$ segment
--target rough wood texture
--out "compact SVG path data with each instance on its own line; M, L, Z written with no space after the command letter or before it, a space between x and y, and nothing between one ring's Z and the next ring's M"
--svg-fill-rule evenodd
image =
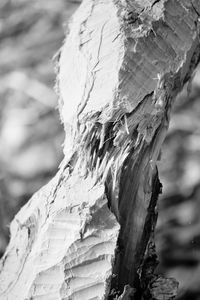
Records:
M1 279L0 299L86 299L134 299L171 299L177 291L177 283L171 279L164 279L153 274L157 262L154 246L153 235L156 222L156 206L158 195L161 191L156 164L162 143L165 137L169 121L170 107L175 96L189 78L199 59L199 1L167 0L154 1L96 0L85 0L72 19L69 34L61 50L57 67L58 73L57 87L60 98L59 108L66 133L64 149L65 159L56 177L32 198L28 204L18 213L11 225L11 241L1 263Z

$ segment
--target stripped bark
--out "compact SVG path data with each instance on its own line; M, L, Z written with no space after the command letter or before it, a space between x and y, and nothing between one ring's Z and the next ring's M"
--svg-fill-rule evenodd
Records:
M159 299L172 299L178 290L176 281L153 274L157 263L153 236L157 217L156 206L161 187L156 165L162 143L166 135L171 107L175 96L189 78L198 62L200 53L199 40L199 1L167 0L154 1L102 0L85 0L75 14L70 25L70 32L60 52L57 66L58 76L59 109L66 133L64 148L65 159L58 173L52 181L34 196L17 215L11 225L11 241L1 262L1 279L0 299Z

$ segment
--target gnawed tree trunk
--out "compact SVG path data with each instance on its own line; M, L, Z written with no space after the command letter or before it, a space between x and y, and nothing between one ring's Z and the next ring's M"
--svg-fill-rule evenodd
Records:
M162 143L165 137L169 121L170 110L174 97L191 75L199 59L199 26L198 19L200 11L198 1L168 0L153 1L103 0L85 0L74 16L70 26L70 32L61 50L58 66L58 89L60 97L60 112L66 133L64 149L65 159L58 173L50 183L39 191L17 215L11 225L11 241L1 262L0 287L0 299L116 299L119 295L119 299L169 299L175 295L177 288L176 280L154 275L154 270L157 263L154 242L154 230L157 215L156 208L157 199L161 189L156 164Z

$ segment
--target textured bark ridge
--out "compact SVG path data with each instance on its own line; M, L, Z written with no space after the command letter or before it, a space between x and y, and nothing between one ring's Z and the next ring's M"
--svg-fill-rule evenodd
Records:
M15 218L11 225L11 241L1 262L0 284L0 299L86 299L171 299L176 295L177 285L175 280L154 275L154 270L157 264L153 235L157 217L156 206L158 195L161 191L156 164L162 143L165 137L169 121L170 110L174 97L191 75L199 59L199 1L167 0L154 1L98 0L85 0L75 14L70 25L70 31L60 52L57 68L57 88L60 100L59 107L66 134L64 149L65 159L58 173L52 181L34 196Z

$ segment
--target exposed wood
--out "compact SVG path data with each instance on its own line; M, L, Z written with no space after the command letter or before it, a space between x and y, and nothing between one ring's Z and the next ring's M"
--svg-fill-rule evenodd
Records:
M157 215L156 204L161 188L156 165L162 143L166 135L171 107L174 97L190 77L200 57L198 1L169 0L151 1L85 0L75 14L70 25L70 31L59 55L57 88L60 100L59 107L66 134L64 147L65 159L58 173L52 181L34 196L15 218L11 225L11 241L1 262L0 287L0 299L117 299L170 299L177 293L177 283L173 280L154 276L154 270L157 264L153 238Z

